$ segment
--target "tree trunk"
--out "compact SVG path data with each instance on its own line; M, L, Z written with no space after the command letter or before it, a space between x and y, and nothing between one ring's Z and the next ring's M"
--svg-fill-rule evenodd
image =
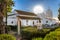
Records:
M5 28L3 20L3 16L1 16L1 11L0 14L0 34L6 33L5 32Z
M3 16L4 12L3 11L3 6L1 2L0 5L0 34L4 34L5 32L5 28L3 20Z

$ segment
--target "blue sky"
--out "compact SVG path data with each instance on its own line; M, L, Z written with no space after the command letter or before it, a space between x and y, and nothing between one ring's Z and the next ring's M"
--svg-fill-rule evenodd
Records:
M42 5L46 11L47 10L49 6L53 13L54 18L55 17L57 17L58 13L58 11L60 0L14 0L15 4L16 5L12 8L15 9L21 10L29 12L33 12L33 7L37 5Z

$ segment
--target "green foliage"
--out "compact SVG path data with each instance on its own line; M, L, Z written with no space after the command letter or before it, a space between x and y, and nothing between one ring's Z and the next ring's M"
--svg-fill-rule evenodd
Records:
M21 33L23 37L23 38L27 38L28 40L35 37L44 37L46 34L50 29L45 29L39 30L35 27L24 27L20 30L23 31Z
M50 33L45 36L45 38L37 37L39 38L34 38L31 40L60 40L60 27L58 27L54 30L56 31L51 31Z
M7 26L7 30L10 31L11 31L11 27L9 26Z
M0 0L0 4L1 2L0 6L1 5L3 10L2 10L4 14L5 17L7 12L11 12L12 8L13 5L14 7L14 3L13 0Z
M45 36L44 40L60 40L60 28L56 29L55 31L51 32Z
M9 27L10 27L12 31L16 31L17 33L17 26L13 26L9 25Z
M13 36L8 34L0 34L0 40L15 40L17 39Z
M0 21L0 29L1 29L0 33L5 33L5 27L3 26L5 26L3 21L1 20L3 20L3 16L5 16L6 18L6 24L7 26L7 13L10 12L11 12L12 8L13 5L14 7L14 3L13 0L0 0L0 16L1 14ZM2 24L3 24L3 25L2 26Z
M46 28L45 29L39 30L38 31L37 27L23 27L22 30L25 31L37 33L37 32L41 33L42 32L47 32L51 30Z
M43 38L39 37L41 38L34 38L31 40L43 40Z
M7 12L11 12L12 8L13 5L14 7L14 3L13 0L7 0Z
M56 38L56 36L54 32L50 32L52 33L46 35L44 39L45 40L55 40Z
M26 38L28 39L26 40L30 40L31 39L33 40L37 39L35 40L39 39L40 40L40 37L43 38L45 39L43 40L48 40L49 38L52 40L55 39L54 40L56 39L54 38L53 37L55 37L55 33L56 34L59 32L57 30L60 30L60 29L59 27L54 28L50 29L45 28L41 30L38 30L37 27L22 27L21 31L23 31L21 33L23 38L27 39ZM49 35L53 36L51 37ZM53 38L53 39L51 39L52 37ZM53 31L55 32L52 32ZM49 33L50 33L51 34L49 34ZM46 37L46 36L47 36L48 37ZM33 38L34 39L32 39L32 38ZM58 29L58 28L59 28L59 29ZM59 33L59 34L60 34L60 33ZM45 37L45 38L44 38L44 37Z
M5 33L7 33L11 31L11 27L10 26L6 26L8 27L5 27Z
M60 19L60 7L58 11L59 12L58 17L59 21Z

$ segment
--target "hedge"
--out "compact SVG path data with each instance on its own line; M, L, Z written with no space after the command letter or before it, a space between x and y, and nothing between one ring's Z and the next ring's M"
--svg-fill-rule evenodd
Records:
M17 39L13 36L8 34L0 34L0 40L15 40Z
M40 37L44 38L47 32L51 30L49 29L45 29L39 30L35 27L24 27L26 28L23 27L21 31L21 32L23 39L31 40L31 39L35 37L35 38Z
M38 38L34 38L31 40L42 40L44 39L40 37Z
M60 40L60 31L55 31L51 32L45 36L44 40Z

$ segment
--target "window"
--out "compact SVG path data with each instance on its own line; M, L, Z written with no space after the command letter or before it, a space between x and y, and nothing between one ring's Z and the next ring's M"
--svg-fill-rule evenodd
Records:
M45 22L48 23L48 21Z
M13 20L11 23L13 24Z

